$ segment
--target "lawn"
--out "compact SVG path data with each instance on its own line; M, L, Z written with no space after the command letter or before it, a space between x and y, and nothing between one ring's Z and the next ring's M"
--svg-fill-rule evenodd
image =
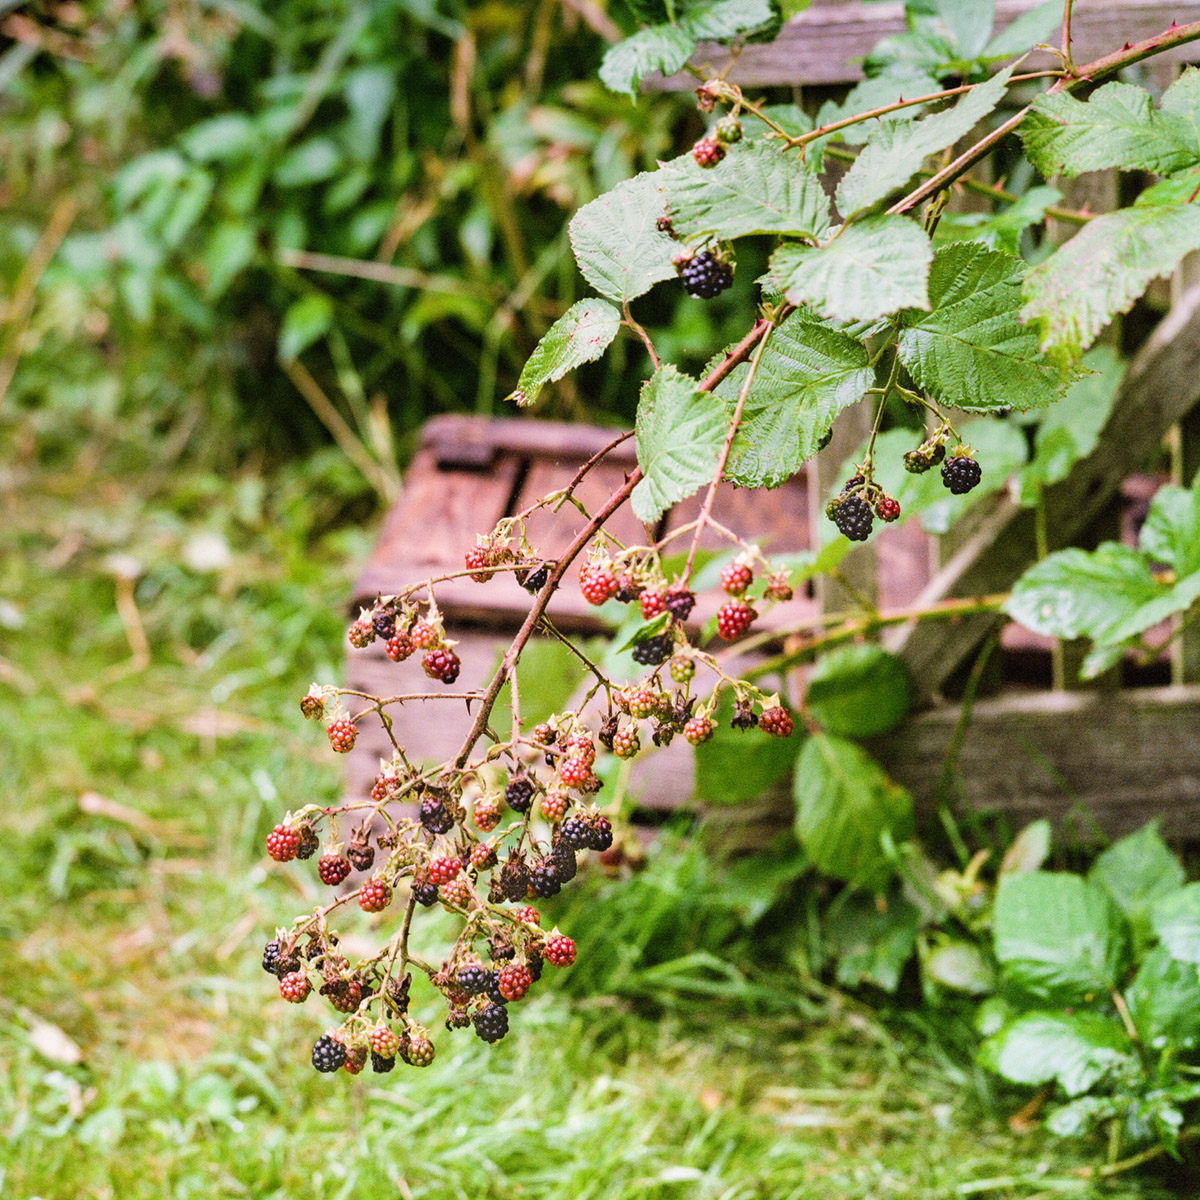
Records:
M317 895L305 874L268 863L261 838L284 809L338 795L338 769L320 731L304 724L296 702L311 680L338 678L348 584L373 537L356 480L333 454L269 472L215 473L143 451L118 431L81 454L54 458L31 430L9 423L0 488L0 706L5 853L0 861L0 1184L18 1200L265 1197L656 1198L852 1200L881 1197L1153 1197L1193 1194L1168 1159L1103 1180L1080 1173L1103 1159L1102 1147L1009 1128L1023 1100L972 1065L969 1037L937 1042L919 1025L777 970L757 971L742 939L738 960L718 965L723 986L698 987L693 958L666 962L587 931L588 913L625 913L628 927L711 903L721 879L686 849L663 850L633 884L590 879L562 911L592 955L588 988L561 986L521 1005L508 1039L490 1050L468 1032L435 1032L439 1055L430 1069L320 1077L306 1061L324 1014L283 1004L258 962L264 941Z

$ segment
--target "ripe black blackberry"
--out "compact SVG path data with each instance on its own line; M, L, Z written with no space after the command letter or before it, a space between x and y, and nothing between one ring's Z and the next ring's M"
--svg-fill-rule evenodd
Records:
M547 898L554 896L561 891L562 883L555 866L551 861L545 861L535 864L530 873L530 886L536 896Z
M483 993L491 1004L503 1006L508 1002L499 989L499 972L495 969L488 971Z
M552 851L548 861L552 866L555 874L561 884L569 883L575 876L577 872L577 864L575 854L572 848L560 842Z
M425 907L430 907L438 901L438 886L429 880L413 883L413 893L418 903Z
M528 890L530 879L530 874L526 864L518 859L508 859L501 869L499 877L500 889L504 897L511 901L523 900Z
M592 830L588 823L578 816L573 816L566 819L561 826L560 835L560 845L566 846L572 849L584 849L589 847L592 835Z
M613 843L613 830L612 825L608 818L598 815L593 821L589 830L589 848L595 851L601 852L610 848Z
M705 248L677 264L676 268L688 294L694 297L706 299L717 296L731 285L733 280L733 266Z
M870 505L859 496L842 496L833 511L832 518L839 531L851 541L865 541L871 533L873 522L873 515Z
M423 798L420 809L420 823L433 834L443 834L449 831L453 825L453 818L439 797L428 795Z
M545 584L549 576L550 564L543 562L533 567L520 569L516 573L516 577L521 586L531 594L537 594Z
M514 775L506 786L505 798L510 808L519 813L525 813L531 806L535 787L525 775Z
M303 860L309 859L319 847L319 838L312 826L307 824L303 824L298 828L299 844L296 853L297 858Z
M980 465L972 458L969 450L959 449L944 460L941 470L941 474L944 485L954 494L965 494L979 484L982 474Z
M262 969L266 972L275 975L280 953L280 944L278 939L271 939L264 947L262 958Z
M485 1042L494 1043L502 1039L508 1031L508 1013L506 1007L502 1004L489 1003L475 1013L473 1020L476 1033Z
M462 990L471 995L483 992L489 980L490 972L480 964L476 963L460 967L457 973L457 981Z
M376 636L386 641L393 636L396 631L395 622L395 612L385 608L374 611L372 619L372 625Z
M696 600L694 593L685 587L674 587L667 590L663 595L663 602L667 610L678 621L685 621L693 610Z
M636 644L632 650L632 659L640 665L651 666L658 665L668 660L673 652L674 640L670 634L662 634L647 639Z
M315 1043L312 1053L312 1063L316 1070L323 1073L330 1073L335 1072L345 1064L347 1055L345 1046L340 1041L325 1033Z
M395 1057L384 1057L380 1055L375 1051L371 1051L371 1058L372 1070L376 1073L387 1073L393 1070L395 1063Z
M294 949L290 951L277 941L268 944L267 950L272 944L276 947L274 955L270 956L265 949L263 959L263 968L281 980L286 975L301 969L301 961L298 953ZM268 965L269 956L272 965Z

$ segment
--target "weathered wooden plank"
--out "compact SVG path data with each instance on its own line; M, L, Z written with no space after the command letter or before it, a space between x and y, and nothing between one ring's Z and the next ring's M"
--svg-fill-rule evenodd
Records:
M859 63L881 38L905 30L903 3L867 3L860 0L815 0L811 6L788 22L772 44L746 46L727 77L741 86L824 85L850 83L863 77ZM1121 3L1081 0L1075 5L1072 29L1072 54L1077 63L1088 62L1120 48L1126 42L1136 42L1163 32L1173 20L1180 24L1200 19L1200 0L1181 0L1169 5L1157 0L1125 0ZM996 32L1036 5L1040 0L997 0ZM692 59L697 66L725 63L728 55L721 47L705 44ZM1200 62L1200 45L1193 43L1163 54L1163 59L1175 62ZM1051 69L1060 65L1054 56L1044 51L1031 54L1022 67L1027 70ZM695 78L682 72L659 83L664 89L679 90L695 87Z
M1134 830L1153 817L1160 818L1165 836L1194 841L1200 820L1200 686L1126 690L1120 693L1048 692L977 702L957 762L954 788L960 803L973 810L1004 812L1017 825L1045 816L1076 837L1093 841L1097 829L1114 836ZM868 743L896 780L909 789L920 806L932 806L940 769L959 717L958 706L945 706L917 716L896 732Z
M422 431L422 444L433 448L441 462L481 459L486 452L478 447L528 456L543 456L565 463L580 464L619 436L623 430L532 419L488 418L463 414L442 414L429 420ZM633 440L629 438L611 452L606 461L631 466L636 463L636 451Z
M1077 464L1066 479L1048 488L1045 495L1046 525L1051 549L1065 546L1094 520L1120 487L1131 466L1142 462L1159 444L1165 432L1200 400L1200 289L1191 288L1158 326L1129 366L1112 411L1093 452ZM915 603L927 606L945 598L988 594L1007 590L1036 558L1034 513L1005 496L973 535L931 581ZM933 695L1001 618L979 616L955 624L929 623L898 629L887 640L888 646L906 658L923 698Z

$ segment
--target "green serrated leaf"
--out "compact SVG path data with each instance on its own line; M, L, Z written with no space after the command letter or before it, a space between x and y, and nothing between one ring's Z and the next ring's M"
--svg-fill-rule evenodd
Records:
M884 107L904 98L911 99L941 91L939 82L931 75L915 71L911 73L889 74L866 79L856 84L841 102L827 101L820 108L815 123L815 127L823 127L871 110ZM854 124L831 136L837 141L850 146L865 143L880 127L880 117ZM914 120L922 114L924 106L914 105L887 116L888 121L903 121ZM823 139L817 139L808 145L806 153L810 156Z
M662 633L670 624L673 618L669 612L662 612L649 621L638 625L624 640L614 639L614 644L617 652L623 652Z
M642 30L610 47L605 54L599 70L600 80L612 91L635 96L641 82L646 76L656 73L671 75L682 68L695 50L695 37L685 30L671 24L661 24Z
M1139 545L1142 551L1152 559L1170 566L1182 578L1200 570L1200 479L1189 490L1172 485L1162 486L1154 495L1145 521L1139 534Z
M829 229L829 201L813 168L797 155L785 156L773 142L745 141L732 148L717 167L702 169L688 156L659 172L662 196L677 233L686 242L706 237L733 238L759 233L776 233L801 238L817 239Z
M952 107L923 117L917 121L889 121L881 124L840 183L837 193L838 210L847 217L868 208L908 181L920 168L925 158L946 148L964 136L1001 102L1013 67L1008 67L964 96Z
M510 399L519 397L516 402L522 405L533 404L545 383L560 379L569 371L581 364L599 358L615 337L620 326L621 315L615 307L603 301L592 299L578 302L553 324L538 344L521 373L517 390Z
M835 907L826 924L826 932L836 964L836 982L843 987L857 987L867 983L893 994L899 985L903 970L915 951L920 911L900 895L891 895L880 905L873 896L856 894Z
M1084 102L1065 92L1043 94L1034 99L1030 112L1019 128L1028 158L1047 179L1055 175L1076 176L1084 172L1112 168L1144 171L1166 175L1195 164L1196 158L1186 145L1187 125L1172 113L1155 113L1149 93L1131 84L1113 82L1100 87Z
M916 223L899 216L870 217L850 225L820 249L792 242L782 244L771 258L770 273L772 283L793 305L809 304L823 315L840 322L870 321L908 307L928 309L927 284L933 253L928 236Z
M1187 66L1163 96L1159 108L1159 116L1173 121L1173 131L1194 161L1200 161L1200 70Z
M800 751L803 739L797 734L787 740L773 737L758 730L735 730L729 723L733 713L733 701L726 691L713 715L716 727L711 738L695 747L695 795L703 802L713 804L735 804L761 797L788 775Z
M1173 958L1192 964L1200 964L1200 881L1187 885L1156 900L1151 907L1150 918L1154 931Z
M877 736L895 728L907 716L911 703L911 682L908 671L902 660L877 646L866 644L841 647L821 657L809 677L806 702L811 714L826 732L856 738Z
M678 22L696 40L730 41L741 38L750 40L771 39L778 31L782 19L778 6L770 0L684 0Z
M1024 1014L985 1041L979 1050L978 1059L982 1065L1013 1082L1036 1086L1056 1079L1068 1095L1074 1096L1088 1090L1128 1056L1132 1048L1124 1031L1115 1019L1093 1012L1062 1013L1041 1011Z
M1042 407L1057 399L1062 387L1061 374L1039 354L1035 336L1017 320L1023 265L1020 260L973 243L957 243L937 249L929 275L930 313L911 311L902 314L896 352L916 383L945 404L973 411Z
M639 401L635 431L638 461L644 476L632 491L631 504L636 517L647 524L653 522L670 506L696 491L713 477L727 428L727 416L723 405L714 397L699 391L695 381L669 364L660 368L643 387Z
M1113 990L1125 956L1125 941L1120 915L1102 889L1073 874L1036 871L1002 877L999 883L993 915L996 958L1004 965L1006 979L1032 996L1064 1003L1076 1003Z
M906 0L906 13L911 28L929 31L952 42L961 56L966 59L972 59L982 51L991 35L994 22L995 0Z
M1110 633L1163 591L1150 574L1145 558L1132 548L1106 541L1093 553L1074 548L1053 553L1033 566L1019 579L1002 611L1034 632L1067 639L1086 636L1098 641L1112 640Z
M1200 248L1200 207L1190 201L1200 177L1189 176L1182 180L1165 180L1145 190L1132 206L1093 219L1062 247L1027 273L1024 285L1025 305L1020 316L1036 328L1043 351L1065 365L1075 361L1116 314L1127 311L1153 279L1170 273L1185 254Z
M1148 912L1156 901L1180 888L1185 880L1183 868L1159 835L1156 820L1105 850L1097 859L1089 874L1089 879L1103 888L1121 910L1129 922L1137 945L1144 944L1152 934Z
M1162 1049L1169 1046L1187 1049L1195 1047L1200 1040L1200 975L1195 964L1174 959L1164 946L1156 946L1146 957L1125 995L1132 1020L1144 1044L1153 1049Z
M656 228L656 221L663 213L663 202L659 189L661 171L643 173L625 181L580 209L570 221L569 234L575 258L584 277L603 295L618 302L635 299L656 283L676 275L672 259L676 246L669 236Z
M988 61L1025 53L1032 45L1046 40L1047 36L1061 21L1062 7L1060 0L1045 0L1041 4L1021 14L1007 26L993 37L980 54L981 60Z
M881 842L886 833L896 843L912 835L914 805L908 792L888 778L881 767L853 742L826 734L816 734L806 742L797 765L794 788L797 807L795 827L798 839L816 868L823 873L867 889L881 888L894 871Z
M742 487L774 487L799 470L804 461L816 453L817 445L840 411L859 400L873 382L873 372L868 366L868 355L861 342L797 312L788 317L770 336L748 395L726 468L726 477ZM741 364L716 390L730 408L734 405L749 367Z

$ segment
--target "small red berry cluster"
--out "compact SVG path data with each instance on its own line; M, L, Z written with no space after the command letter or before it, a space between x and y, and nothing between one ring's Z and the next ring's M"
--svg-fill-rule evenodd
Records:
M448 685L453 684L459 676L461 663L445 633L440 613L431 601L423 615L410 604L398 602L396 597L379 597L371 609L363 609L357 619L350 625L347 636L351 646L364 649L377 639L383 640L386 656L395 662L402 662L418 651L423 651L422 668L428 677ZM348 751L354 743L351 736L350 745L343 747ZM334 749L343 749L335 743Z

